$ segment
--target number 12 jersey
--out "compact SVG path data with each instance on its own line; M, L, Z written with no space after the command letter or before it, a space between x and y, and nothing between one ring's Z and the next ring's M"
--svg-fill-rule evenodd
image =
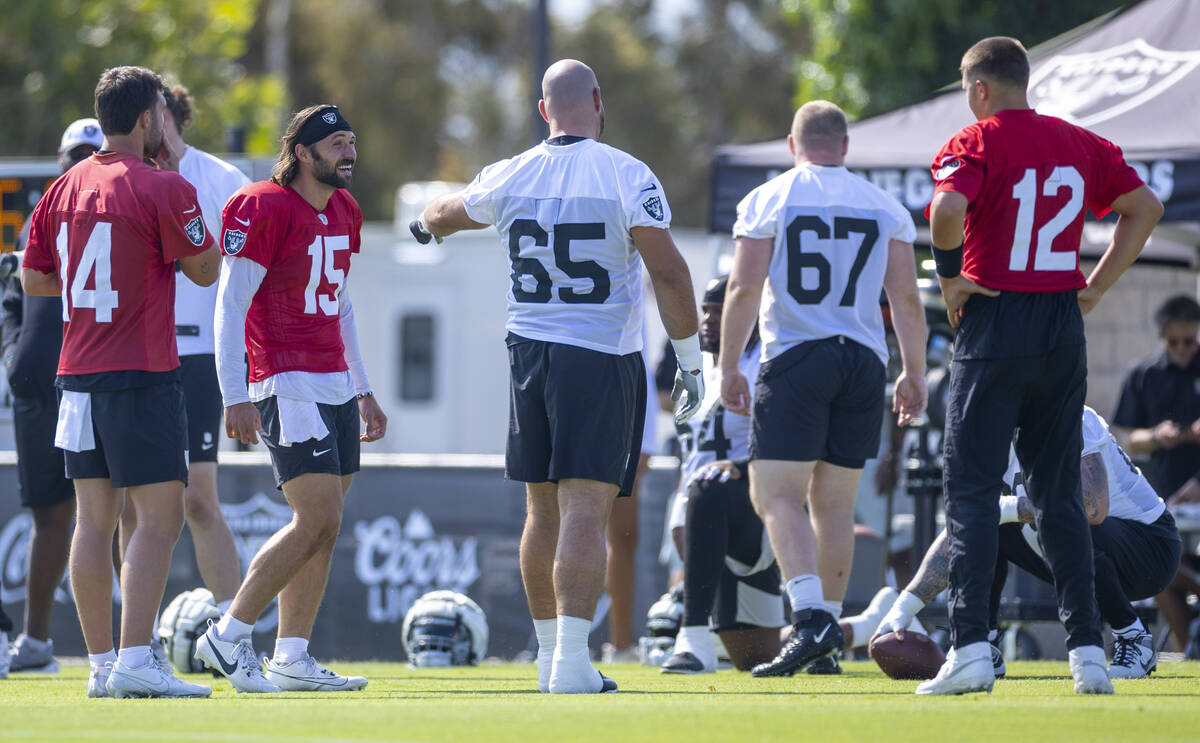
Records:
M511 265L507 329L514 334L534 340L562 343L619 355L642 350L642 263L629 234L632 227L669 228L671 214L661 184L645 164L621 151L587 138L563 145L540 144L521 154L486 167L461 194L468 217L480 223L496 225Z

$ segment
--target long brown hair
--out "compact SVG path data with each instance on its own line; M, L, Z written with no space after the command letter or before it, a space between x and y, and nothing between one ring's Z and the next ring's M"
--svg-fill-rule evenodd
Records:
M306 121L317 112L330 106L330 104L317 104L306 108L293 115L281 140L281 151L278 161L273 168L270 180L278 185L286 187L294 180L299 170L300 162L295 152L301 130Z

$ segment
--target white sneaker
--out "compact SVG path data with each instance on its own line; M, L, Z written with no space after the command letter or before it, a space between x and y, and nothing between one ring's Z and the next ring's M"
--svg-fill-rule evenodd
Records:
M118 661L112 668L106 684L107 691L113 698L166 698L207 697L211 695L211 687L185 682L161 667L153 659L141 668L130 668Z
M1154 649L1152 636L1146 632L1129 637L1114 636L1113 656L1108 668L1107 673L1110 679L1138 679L1147 677L1156 670L1156 653Z
M1074 689L1077 694L1114 694L1114 689L1106 669L1106 660L1103 648L1096 646L1082 646L1069 651L1068 656L1069 664L1074 680Z
M227 642L218 637L215 623L210 619L207 631L196 640L194 658L228 678L237 691L251 693L278 693L282 690L264 676L261 665L249 641L245 639L235 642Z
M342 691L355 691L363 689L369 683L366 678L358 676L343 676L324 667L307 653L303 658L287 663L277 663L272 659L267 660L265 677L284 691L310 691L319 692Z
M971 644L961 649L952 648L947 655L946 661L933 679L925 681L918 685L915 691L916 695L954 695L984 691L991 693L994 683L994 678L990 646L986 641Z
M110 695L107 690L107 683L113 668L113 663L105 663L99 666L93 665L90 669L87 694L88 698L108 698Z
M22 632L11 645L9 652L10 671L15 672L54 674L60 671L59 665L53 655L53 640L40 642Z
M10 661L11 657L8 636L7 632L0 632L0 679L7 679L10 668Z

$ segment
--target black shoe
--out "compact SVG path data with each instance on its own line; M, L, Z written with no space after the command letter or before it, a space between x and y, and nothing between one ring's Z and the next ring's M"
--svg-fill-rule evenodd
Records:
M602 673L600 673L602 684L602 688L599 693L613 693L619 691L616 682Z
M706 668L701 660L691 652L675 652L660 667L660 673L693 674L710 673L715 671L715 669Z
M814 675L839 675L843 673L843 670L835 652L835 654L816 660L806 669L807 673Z
M1004 677L1006 673L1006 666L1004 656L998 644L989 642L993 667L994 677L998 679Z
M767 663L757 665L752 670L753 677L782 676L789 676L803 669L817 660L833 654L842 649L844 642L844 636L836 620L826 611L819 609L796 612L791 636L775 659Z

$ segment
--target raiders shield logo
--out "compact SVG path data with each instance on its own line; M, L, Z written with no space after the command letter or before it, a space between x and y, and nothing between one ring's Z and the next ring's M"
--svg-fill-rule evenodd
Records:
M196 216L185 225L185 232L190 242L197 247L203 244L206 234L204 222L201 216Z
M237 230L228 228L224 231L222 245L224 253L231 256L239 253L244 246L247 237L247 233Z
M1189 75L1200 63L1200 51L1168 51L1155 48L1141 39L1134 40L1103 50L1085 53L1056 55L1041 63L1032 73L1029 85L1029 100L1040 113L1056 116L1085 127L1113 118L1158 96Z
M659 197L653 196L646 200L642 204L643 208L650 217L661 222L664 216L662 203Z
M335 123L337 119L337 114L333 111L328 111L322 115L322 118L326 123L331 125Z

